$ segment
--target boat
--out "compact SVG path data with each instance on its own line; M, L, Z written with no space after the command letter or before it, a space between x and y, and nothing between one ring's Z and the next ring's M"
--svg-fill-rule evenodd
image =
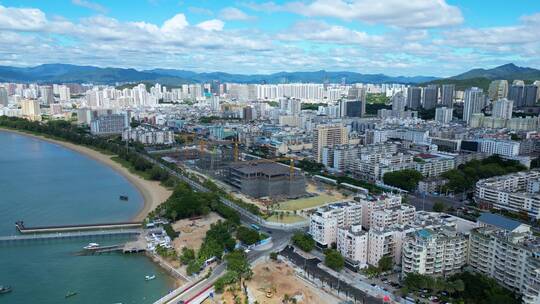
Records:
M120 195L120 200L127 201L129 200L127 199L129 199L127 195Z
M69 298L74 296L77 295L77 292L69 291L65 296L65 298Z
M9 286L0 286L0 294L3 294L8 293L12 291L12 288Z
M150 275L152 276L146 275L145 278L146 281L149 281L154 279L157 277L154 275Z
M99 248L100 245L97 243L89 243L88 245L83 247L86 250L91 250Z

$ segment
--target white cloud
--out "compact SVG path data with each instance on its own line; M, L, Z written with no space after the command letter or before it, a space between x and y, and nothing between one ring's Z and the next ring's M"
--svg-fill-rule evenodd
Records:
M463 17L458 7L447 4L445 0L386 0L382 1L364 0L317 0L309 2L292 2L282 5L278 5L273 2L268 2L260 4L254 3L247 3L246 6L256 10L267 11L287 11L311 17L330 17L350 21L354 20L368 23L385 25L406 28L432 28L456 25L463 23Z
M181 13L176 15L170 19L166 20L161 28L163 32L170 33L172 33L183 30L185 28L189 25L184 14Z
M213 20L208 20L200 23L196 25L197 27L207 31L222 31L224 26L224 22L220 20L216 19L211 19Z
M0 5L0 29L14 30L25 31L38 31L43 29L47 23L47 19L45 15L41 10L32 8L11 8L5 7Z
M97 3L85 0L71 0L72 4L86 8L87 8L102 14L106 14L108 10L103 6Z
M223 9L222 9L220 13L220 17L225 20L235 20L244 21L254 19L254 17L248 15L241 10L237 8L233 7L227 7Z

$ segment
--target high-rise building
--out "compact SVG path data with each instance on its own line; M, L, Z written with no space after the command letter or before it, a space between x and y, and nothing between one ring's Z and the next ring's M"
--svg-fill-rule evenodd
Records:
M524 98L523 100L524 94L524 86L519 84L513 84L510 88L508 92L508 99L514 101L514 106L517 108L521 108L524 104Z
M6 88L4 87L0 87L0 105L3 106L8 106L8 93Z
M488 95L489 99L494 100L505 98L508 96L508 81L506 80L495 80L490 83L488 90Z
M529 107L535 105L537 100L538 92L538 88L536 85L530 84L532 85L527 85L524 87L523 102L523 106Z
M497 100L493 102L492 107L492 116L496 118L510 119L512 116L513 105L514 101L506 99L507 98L503 98Z
M219 112L221 108L220 107L220 97L217 95L212 95L210 98L210 107L213 112Z
M452 108L455 92L455 85L453 84L446 84L442 85L441 99L441 103L442 105L447 107Z
M343 116L350 117L362 117L365 113L365 104L363 101L359 100L351 100L347 101L341 101L344 103L345 111L345 115Z
M422 93L422 89L419 87L409 87L407 91L407 106L409 109L416 110L420 109L421 103Z
M481 112L485 105L485 96L482 89L476 87L472 87L465 91L464 102L463 116L463 120L468 123L472 115L476 113L481 113Z
M21 106L22 116L28 119L33 120L40 120L41 118L40 106L38 101L36 100L22 100L21 102Z
M253 108L249 106L247 106L243 108L243 117L244 121L252 121L253 119Z
M68 86L64 85L58 87L58 91L59 97L61 101L69 101L71 97L70 90L70 89Z
M435 116L435 120L442 123L447 124L452 121L453 115L453 108L441 107L437 107L439 108L436 108Z
M347 144L348 142L348 132L346 127L342 125L336 124L338 125L320 125L316 127L314 131L313 146L314 154L316 161L320 163L322 160L322 152L323 148L336 145Z
M407 104L407 100L402 91L398 92L392 96L391 100L392 102L392 111L396 113L405 111L405 108Z
M52 86L41 86L40 89L42 102L47 105L53 103L54 103L54 99L53 90Z
M437 104L438 98L438 89L439 91L438 85L428 85L428 87L424 88L423 95L423 108L427 110L429 110L435 108Z

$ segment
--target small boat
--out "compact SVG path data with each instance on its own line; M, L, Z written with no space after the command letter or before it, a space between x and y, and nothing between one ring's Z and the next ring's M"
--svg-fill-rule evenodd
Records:
M69 291L71 292L68 292L65 296L65 298L69 298L74 296L77 295L77 292Z
M157 277L154 275L150 275L152 276L146 275L145 278L146 281L149 281L154 279Z
M129 199L127 195L120 195L120 200L127 201L129 200L127 199Z
M9 286L0 286L0 294L3 294L8 293L12 291L12 288Z
M83 247L83 249L87 250L91 250L99 248L100 245L97 243L89 243L88 245Z

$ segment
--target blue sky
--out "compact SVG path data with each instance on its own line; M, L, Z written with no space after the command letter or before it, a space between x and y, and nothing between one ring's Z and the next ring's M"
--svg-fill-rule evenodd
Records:
M449 76L477 67L488 68L511 62L524 66L540 68L540 1L534 0L469 0L465 1L445 0L322 0L266 1L244 0L235 1L185 0L117 0L113 1L85 0L10 1L0 0L0 65L31 66L44 63L62 63L135 68L139 69L170 68L199 71L222 71L234 73L268 73L281 71L344 70L365 73L384 73L390 75L422 75Z

